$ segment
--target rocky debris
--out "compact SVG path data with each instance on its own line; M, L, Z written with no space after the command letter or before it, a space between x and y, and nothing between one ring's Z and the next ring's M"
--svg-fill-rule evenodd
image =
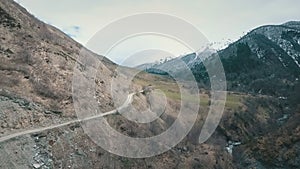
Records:
M56 123L62 120L60 118L53 110L48 110L43 106L34 102L18 97L14 95L8 91L1 89L0 94L0 125L1 131L0 129L0 134L4 135L7 133L11 132L11 130L15 130L15 132L18 130L23 130L27 128L31 128L43 125L48 125ZM44 112L51 112L47 113Z
M33 167L39 169L48 169L53 168L53 156L51 152L51 146L50 141L47 140L53 136L51 135L47 136L43 134L33 134L32 137L33 138L35 143L33 147L35 155L32 158L32 162L31 162Z
M180 153L188 153L189 151L187 146L179 147L180 146L176 147L176 148L179 154Z
M21 27L20 23L19 23L9 14L3 9L0 6L0 24L5 27L14 28L18 28L20 29Z
M36 169L37 169L41 168L44 164L43 163L41 164L37 163L33 163L32 166Z
M145 95L149 93L153 90L153 86L151 85L147 85L149 86L144 86L141 93Z

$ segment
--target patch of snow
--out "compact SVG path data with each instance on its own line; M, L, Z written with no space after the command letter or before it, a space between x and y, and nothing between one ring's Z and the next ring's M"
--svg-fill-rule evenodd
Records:
M198 57L198 54L196 52L194 59L191 61L192 63L197 61Z
M264 52L258 49L256 53L259 59L263 57L264 56Z
M287 97L280 96L280 97L277 98L284 100L287 100Z
M279 118L278 121L283 121L287 119L288 117L288 115L286 114L284 114L283 117Z
M291 42L281 39L281 40L276 43L279 43L281 48L291 57L292 57L292 58L299 68L300 68L300 63L297 61L295 56L296 54L294 53L297 53L292 51L294 51L293 46L291 43ZM283 44L285 45L280 45ZM299 40L298 41L299 43Z
M300 69L300 63L297 61L295 56L294 55L290 55L293 59L294 61L298 66Z
M284 67L287 67L285 63L284 63L282 58L280 57L278 57L278 58Z
M241 145L241 142L238 142L228 141L228 145L224 148L226 149L228 153L232 154L233 150L234 147L237 146Z
M43 164L35 163L33 164L32 164L35 169L39 169L40 168L44 165Z
M231 154L232 154L233 150L233 145L228 145L226 148L227 152Z
M232 145L235 146L241 145L241 142L233 142Z

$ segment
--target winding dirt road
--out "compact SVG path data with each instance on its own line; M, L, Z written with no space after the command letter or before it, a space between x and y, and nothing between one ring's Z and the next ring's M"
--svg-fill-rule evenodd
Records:
M30 134L41 132L52 129L61 127L66 126L70 124L87 121L101 117L107 116L108 115L115 114L120 110L126 107L130 104L131 104L133 96L136 94L134 93L130 93L132 94L129 94L126 100L123 105L118 108L114 110L97 115L84 118L85 119L78 119L67 122L61 124L53 125L51 126L34 129L24 131L16 133L1 137L0 139L0 143L11 139L14 138L25 135Z

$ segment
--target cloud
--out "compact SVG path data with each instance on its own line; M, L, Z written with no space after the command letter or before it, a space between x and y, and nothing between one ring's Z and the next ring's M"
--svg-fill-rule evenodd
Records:
M63 28L62 31L64 32L69 36L75 39L79 36L80 32L80 26L69 26L71 27Z

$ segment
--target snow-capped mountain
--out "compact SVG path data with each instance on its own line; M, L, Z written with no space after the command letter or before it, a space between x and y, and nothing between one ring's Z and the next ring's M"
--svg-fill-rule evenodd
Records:
M300 72L300 22L293 21L280 25L271 25L263 26L253 30L236 42L232 43L226 48L218 52L222 62L225 71L229 89L231 90L236 89L243 91L267 94L274 94L278 95L287 94L286 89L288 88L292 88L299 78ZM198 63L194 65L193 70L194 74L199 81L205 79L205 69L202 63Z
M225 71L229 89L235 89L248 92L272 94L280 94L285 93L286 87L292 87L299 77L300 73L300 22L292 21L279 25L270 25L262 26L251 31L246 35L237 41L231 44L225 49L218 51L218 55L221 59ZM186 66L191 69L196 79L200 82L209 85L209 80L203 61L210 62L216 55L212 55L216 51L209 49L207 49L200 53L193 53L175 58L161 63L153 63L141 65L136 68L144 70L151 73L165 74L167 72L175 76L186 79L185 72Z
M185 75L181 72L183 72L187 69L189 70L206 59L214 53L216 52L215 50L208 48L207 48L200 52L196 52L181 56L175 58L171 58L165 59L161 62L148 63L140 65L135 68L137 68L141 70L146 70L147 72L154 73L163 74L167 72L176 76Z

